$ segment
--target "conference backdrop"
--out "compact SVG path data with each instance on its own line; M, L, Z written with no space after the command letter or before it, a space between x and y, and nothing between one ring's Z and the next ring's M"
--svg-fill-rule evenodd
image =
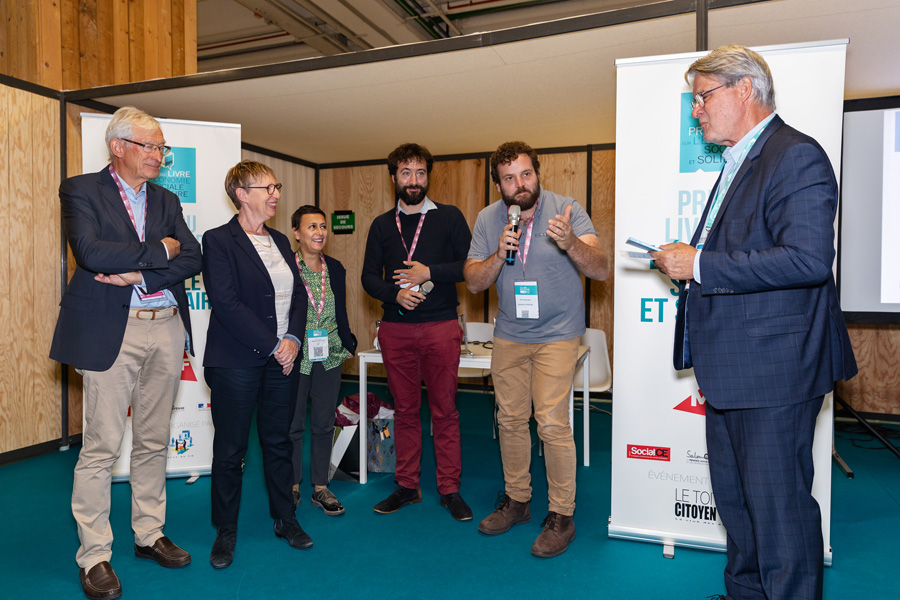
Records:
M166 141L172 150L158 176L152 182L168 189L179 197L187 225L199 240L207 229L217 227L230 219L236 211L224 190L225 176L229 168L241 160L241 125L178 120L159 119ZM210 408L209 389L204 380L202 366L210 308L200 274L184 282L190 306L195 357L184 351L184 361L179 391L172 413L167 469L167 477L180 477L208 474L211 468L213 428ZM96 172L108 165L108 153L104 137L111 115L82 113L83 173ZM132 438L130 408L126 432L122 443L121 454L113 469L114 482L128 479Z
M676 241L689 242L723 163L721 146L704 142L697 120L691 117L691 93L683 75L691 63L706 52L617 60L616 246L620 249L615 271L615 405L612 440L612 494L609 537L701 548L724 550L725 536L709 481L705 432L705 400L691 371L675 372L672 360L678 284L660 273L648 259L635 258L624 244L629 236L657 245ZM769 63L775 82L777 111L787 123L817 139L828 154L836 173L840 173L844 72L846 40L756 48ZM830 564L830 500L833 403L829 394L818 419L814 449L816 472L813 491L822 509L826 564Z

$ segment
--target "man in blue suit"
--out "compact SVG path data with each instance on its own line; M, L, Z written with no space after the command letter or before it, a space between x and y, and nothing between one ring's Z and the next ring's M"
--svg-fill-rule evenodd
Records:
M679 296L674 361L676 369L693 368L706 400L706 423L711 481L718 512L727 531L725 582L729 600L817 599L822 597L823 545L820 508L812 496L813 470L812 447L816 420L825 395L832 390L835 381L852 377L857 369L836 292L832 269L834 258L834 221L838 198L837 185L828 157L816 141L785 124L776 114L771 73L762 56L742 46L722 46L692 64L684 76L694 92L692 116L698 119L706 141L727 146L723 171L712 191L692 243L667 244L651 255L662 272L685 283Z
M190 555L163 535L166 508L165 477L170 418L182 371L184 349L192 351L189 312L183 281L197 274L201 266L200 246L183 219L180 202L174 194L147 181L157 177L164 157L169 151L157 120L131 106L116 110L105 133L111 164L99 172L72 177L63 182L59 190L65 233L77 266L64 295L49 357L77 368L84 378L84 420L83 443L74 472L72 507L81 544L76 555L83 592L93 600L107 600L121 596L121 585L110 563L113 537L109 522L111 473L119 454L130 406L134 426L130 474L135 555L172 569L190 564Z

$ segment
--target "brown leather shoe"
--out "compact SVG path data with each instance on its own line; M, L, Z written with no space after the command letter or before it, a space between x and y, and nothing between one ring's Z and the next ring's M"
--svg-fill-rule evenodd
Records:
M80 569L79 574L84 594L91 600L108 600L119 598L122 594L121 584L117 576L108 561L102 561L92 567L89 571L85 572L85 569Z
M550 511L542 522L543 530L534 543L531 550L533 555L544 558L556 557L566 551L570 542L574 539L576 534L573 517Z
M178 568L190 564L191 558L187 552L172 542L167 537L163 536L156 541L152 546L140 546L135 544L134 549L136 557L150 559L167 568Z
M478 530L487 535L497 535L507 532L512 526L518 524L530 522L530 502L519 502L510 498L508 495L500 493L498 500L498 508L479 523Z

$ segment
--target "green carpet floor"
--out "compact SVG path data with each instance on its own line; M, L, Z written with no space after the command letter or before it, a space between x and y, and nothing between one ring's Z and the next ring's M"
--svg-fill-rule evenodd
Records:
M725 554L677 548L674 559L664 559L660 545L608 539L607 524L610 508L610 416L595 409L591 414L591 467L578 467L577 538L566 553L554 559L537 559L528 552L547 510L544 464L534 449L532 522L492 538L476 531L478 521L491 512L502 483L499 448L491 433L488 396L468 391L459 396L463 442L463 495L475 513L475 520L456 523L439 504L430 437L425 442L422 474L423 502L390 515L375 514L371 508L394 489L392 474L371 474L367 485L335 480L331 487L348 511L342 517L329 517L310 505L308 485L297 518L315 542L310 550L294 550L273 535L262 478L260 452L254 433L247 459L236 556L232 567L217 572L207 563L215 532L209 517L209 477L187 486L182 478L168 481L167 535L193 555L193 565L170 571L133 556L130 523L130 487L114 483L111 523L116 537L113 560L127 600L341 598L401 599L412 598L462 599L513 598L701 599L723 592L722 576ZM78 447L0 467L0 514L3 520L0 554L0 598L83 599L74 558L78 543L70 508L72 473ZM839 433L835 446L857 475L849 480L833 466L832 544L835 564L825 570L825 599L900 598L896 574L900 525L900 460L874 443L851 443L866 436ZM576 431L580 432L582 412L577 411ZM354 384L344 383L344 393L353 393ZM375 386L373 392L384 394L384 387Z

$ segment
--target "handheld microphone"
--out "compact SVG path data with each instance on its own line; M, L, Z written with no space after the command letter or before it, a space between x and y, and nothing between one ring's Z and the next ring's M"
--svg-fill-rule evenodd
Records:
M521 207L515 204L508 207L508 218L509 222L512 226L512 231L517 233L521 216ZM507 254L505 264L509 266L514 264L516 252L515 250L507 250Z
M434 283L430 280L420 285L418 291L426 297L434 288ZM404 314L404 310L403 312L402 308L398 311L401 316L405 315Z

